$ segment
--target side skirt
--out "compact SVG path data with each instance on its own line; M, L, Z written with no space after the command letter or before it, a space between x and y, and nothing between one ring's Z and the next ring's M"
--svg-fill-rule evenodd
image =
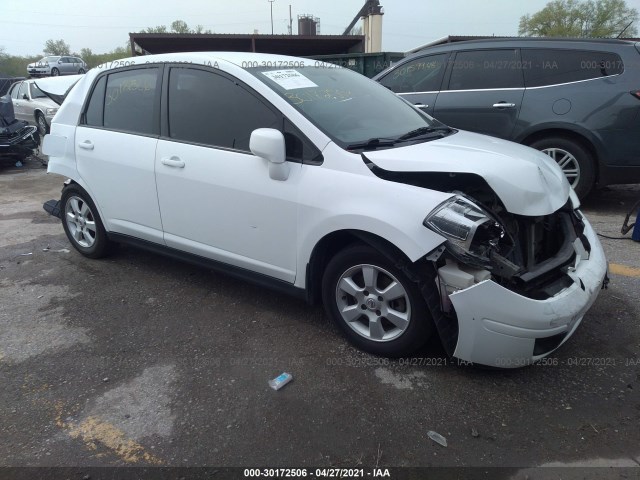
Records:
M108 235L109 240L119 243L126 244L205 268L211 269L251 283L301 299L307 300L307 291L302 288L296 287L292 284L263 274L253 272L249 270L224 263L189 253L183 251L130 236L111 232L106 235Z

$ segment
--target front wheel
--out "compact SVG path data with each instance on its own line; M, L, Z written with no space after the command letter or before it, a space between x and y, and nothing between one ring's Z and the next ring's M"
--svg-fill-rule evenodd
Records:
M84 190L75 184L71 184L63 189L61 201L61 215L64 230L73 247L82 254L90 258L101 258L108 254L110 249L110 243L94 202Z
M356 245L339 252L328 264L323 277L322 290L325 309L351 343L362 350L378 355L390 357L399 357L411 355L428 341L434 331L434 325L425 302L420 292L420 286L408 278L405 273L385 256L371 247L363 245Z
M85 74L85 70L82 68L80 68L78 72L78 74Z
M58 69L54 67L51 71L51 75L55 77L55 76L59 76L60 73Z
M36 123L38 128L38 132L40 135L42 137L49 132L49 127L43 114L39 112L36 115Z
M596 173L594 159L590 152L578 142L562 137L549 137L530 144L530 147L537 149L551 157L560 166L571 185L580 199L585 198L594 186Z

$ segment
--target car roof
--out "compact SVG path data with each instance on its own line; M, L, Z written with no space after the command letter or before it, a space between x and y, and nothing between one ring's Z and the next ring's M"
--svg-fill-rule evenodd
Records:
M579 38L563 38L547 37L543 38L527 37L498 37L494 38L467 40L428 46L414 53L421 53L435 51L446 51L473 48L483 48L511 46L515 48L520 47L526 47L539 46L549 48L584 48L588 46L599 48L616 46L625 47L636 45L633 41L617 39Z
M180 52L150 55L133 57L103 64L101 67L111 65L115 63L131 61L135 61L135 64L146 63L151 63L190 62L199 63L208 61L212 63L219 61L228 62L244 68L248 62L258 63L256 66L271 66L284 69L295 68L289 64L285 64L285 61L289 62L293 61L302 62L318 62L320 61L305 58L264 53L244 52L206 51L204 52Z

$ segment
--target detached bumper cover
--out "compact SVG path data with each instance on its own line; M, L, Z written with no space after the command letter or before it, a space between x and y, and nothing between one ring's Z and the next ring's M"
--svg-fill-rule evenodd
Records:
M46 212L55 217L60 218L61 218L60 205L60 201L58 200L53 199L48 201L43 204L43 208Z
M452 294L450 298L457 314L459 325L459 334L454 356L462 360L502 368L511 368L523 366L544 357L561 345L573 334L586 312L595 301L607 274L607 263L600 243L589 223L585 222L585 234L592 248L588 259L578 258L576 266L567 273L574 280L573 284L549 299L543 300L530 299L513 292L489 280ZM550 337L557 339L549 351L538 354L534 353L536 340Z

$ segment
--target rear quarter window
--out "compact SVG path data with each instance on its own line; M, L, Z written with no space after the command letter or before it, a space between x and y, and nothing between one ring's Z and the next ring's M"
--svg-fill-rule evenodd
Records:
M560 84L592 79L621 74L624 70L624 65L620 56L614 53L582 50L525 49L521 49L525 78L526 87L534 87Z

